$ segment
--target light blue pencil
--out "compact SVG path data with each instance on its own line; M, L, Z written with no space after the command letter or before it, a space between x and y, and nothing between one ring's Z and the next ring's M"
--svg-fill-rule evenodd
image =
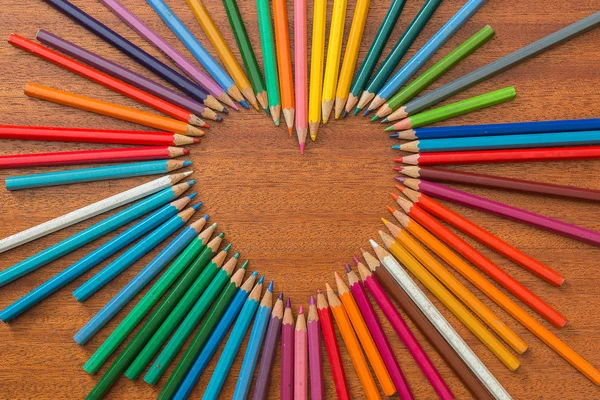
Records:
M215 80L232 98L241 103L246 104L239 90L232 79L227 73L207 51L180 19L172 12L163 0L147 0L147 2L186 47L197 60Z
M181 217L181 212L165 222L101 270L76 289L73 294L77 301L82 302L86 300L103 287L122 272L132 265L146 254L151 251L184 225L187 220ZM202 203L193 206L194 210L198 209Z
M6 177L5 185L8 190L19 190L43 187L47 187L104 180L110 180L167 173L182 168L192 165L192 161L168 160L158 160L145 162L113 165L101 167L52 172L46 173Z
M273 281L271 281L258 310L257 314L249 339L246 351L239 374L238 380L235 389L232 400L243 400L247 399L254 374L255 369L271 315L271 310L273 306L272 301ZM282 294L279 298L281 302Z
M160 206L177 198L196 182L193 180L186 183L179 184L163 190L87 228L56 244L51 246L0 272L0 287L5 285L87 244L107 234L144 215Z
M239 289L208 340L173 397L174 400L183 400L187 398L213 356L221 342L225 337L235 319L244 305L253 286L258 272L254 272Z
M198 235L199 231L206 221L202 218L188 226L172 241L149 263L120 291L83 327L74 335L74 339L78 344L83 345L88 341L120 310L140 291L171 261L190 243L192 239ZM187 208L182 218L189 219L196 211L192 208Z
M144 234L176 214L197 195L194 193L164 206L100 247L59 273L30 292L0 312L0 320L7 322L15 318L72 281Z
M442 28L432 36L428 42L391 78L377 94L363 115L365 115L381 106L399 90L437 51L442 46L469 20L486 1L487 0L468 0L462 8L454 14Z

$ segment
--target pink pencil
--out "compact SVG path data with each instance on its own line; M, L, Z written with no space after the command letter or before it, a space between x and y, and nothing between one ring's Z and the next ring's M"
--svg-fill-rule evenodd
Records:
M308 340L309 363L311 396L311 400L324 400L324 395L321 346L321 333L318 313L314 298L312 295L310 298L310 306L307 320Z
M294 340L295 344L294 351L294 400L307 400L308 396L307 386L308 386L308 370L307 337L307 329L305 316L302 305L300 307L296 323Z
M283 318L281 337L281 376L280 399L283 400L294 400L294 322L291 307L291 300L288 298Z
M300 151L303 155L307 135L308 123L307 108L308 110L308 90L307 41L306 0L294 0L294 36L295 42L294 46L295 60L295 101L296 111L295 118L296 130L298 137Z

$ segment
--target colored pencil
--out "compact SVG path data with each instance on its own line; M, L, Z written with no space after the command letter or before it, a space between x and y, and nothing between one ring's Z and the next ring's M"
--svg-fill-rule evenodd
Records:
M367 18L370 6L370 0L358 0L356 4L343 60L337 85L335 103L335 109L334 113L335 119L339 119L344 111L350 90L361 44Z
M336 91L336 86L338 82L339 71L345 24L347 4L348 0L334 0L327 51L327 57L324 76L322 96L322 120L325 125L328 121L329 117L333 108Z
M46 45L56 49L79 61L89 65L96 69L141 89L153 95L178 106L204 118L219 121L223 119L211 109L191 98L183 95L141 75L138 74L111 61L48 32L44 30L39 30L36 35L36 39Z
M403 112L408 116L430 107L468 88L510 68L551 48L554 46L569 40L599 25L600 23L600 11L595 13L509 54L434 90L410 102L402 107Z
M249 392L257 362L259 357L261 348L264 340L273 306L272 296L273 286L273 281L271 281L258 310L254 324L249 338L247 347L239 373L232 400L244 400L248 398ZM282 293L275 302L282 304Z
M308 82L307 25L307 17L306 0L295 0L294 5L294 55L295 59L294 64L295 101L296 111L295 117L296 129L301 154L303 154L308 130Z
M552 307L546 303L523 285L491 261L465 241L415 204L413 204L409 201L398 202L406 209L407 214L424 227L476 266L483 272L503 287L530 307L550 323L559 328L564 327L567 321L565 317Z
M373 338L356 302L349 289L338 274L335 271L336 286L338 290L338 296L356 334L358 340L385 395L386 396L391 396L395 394L396 390L382 357L378 350Z
M397 110L401 106L421 92L449 71L459 63L486 43L493 37L495 33L491 26L487 25L486 26L455 48L426 71L403 88L379 108L372 120L380 118L384 118L383 123L399 119L393 111Z
M303 308L301 304L298 314L294 332L294 395L293 399L300 400L308 400L308 360L307 337L307 333L306 320Z
M354 368L357 374L365 395L366 399L379 399L381 398L373 377L368 367L368 364L362 351L357 337L353 329L345 308L338 297L330 286L326 282L326 290L328 303L343 340L351 359Z
M411 59L406 62L398 72L384 85L371 102L365 114L378 108L396 93L454 34L472 17L487 0L468 0L446 23L443 27L433 35L424 46L416 52Z
M190 124L203 127L207 127L206 123L197 116L184 109L155 96L140 89L92 68L73 59L56 52L46 47L13 33L9 35L8 42L14 46L26 51L58 66L101 85L130 98L142 104L146 105L171 117Z
M564 282L565 278L555 271L533 258L524 254L520 251L484 229L442 205L428 196L412 190L407 187L398 186L396 187L412 201L430 213L493 250L520 265L533 274L543 279L554 286L561 286ZM393 196L398 202L398 196L394 194Z
M291 299L287 299L282 323L281 340L281 371L280 394L280 400L294 400L294 320L291 307Z
M12 235L0 240L0 253L4 252L62 229L137 200L155 193L171 186L177 183L192 173L190 172L185 172L162 177L109 197L76 210L33 227ZM21 275L8 277L0 286L1 286L21 276Z
M216 224L212 224L191 241L165 272L134 307L93 354L85 364L83 368L87 372L91 374L96 373L102 366L105 361L118 347L159 300L191 264L196 257L204 251L207 247L211 249L211 254L215 254L222 239L218 237L209 242L210 239L216 228Z
M488 136L460 138L417 140L400 145L399 149L410 152L438 152L461 151L486 150L532 148L590 145L600 144L600 130L592 131L548 133L515 135L501 136Z
M3 322L7 322L17 317L64 286L99 262L104 255L119 249L160 224L183 208L196 194L187 196L169 203L154 211L159 206L163 203L166 193L161 192L128 208L120 213L124 220L123 225L139 216L147 211L153 211L152 213L115 238L106 243L83 258L46 281L1 311L0 318ZM111 220L106 219L101 224L110 226L107 233L119 227L111 224ZM38 257L45 253L52 257L51 248L37 254ZM134 216L128 221L129 212ZM67 240L58 244L67 245ZM75 242L75 236L68 238ZM10 268L15 268L18 264ZM67 248L66 252L71 251ZM60 248L52 246L56 249Z
M202 29L214 48L230 76L234 81L237 88L256 110L259 110L257 101L253 90L249 80L241 66L233 54L204 5L200 0L186 0L187 3Z
M286 4L286 0L273 0L272 3L273 20L275 36L275 41L277 60L282 112L290 135L291 137L295 114L294 89L294 79L292 69L292 61L289 34L289 27Z
M358 307L370 332L393 383L394 392L397 391L401 399L414 399L413 395L386 336L379 320L371 304L365 288L355 272L351 270L350 266L346 263L346 268L350 289ZM358 266L360 261L354 256L354 260Z
M28 96L79 109L99 114L153 128L191 136L203 136L204 132L196 127L180 121L154 114L88 97L81 96L68 92L54 89L40 85L28 83L25 88L25 94Z
M393 239L389 241L389 236L385 236L385 244L394 256L421 281L426 280L431 283L423 284L433 292L435 287L441 288L440 282L448 289L445 293L449 298L453 294L475 314L518 354L523 354L528 348L526 343L457 279L439 262L430 254L414 239L409 235L407 231L384 219L384 223L392 235ZM477 323L470 330L478 332L473 334L488 342L487 347L496 346L501 343L497 341L488 341L491 335L482 324ZM507 360L503 362L509 367L518 367L518 362L515 357L502 346L502 352L498 351L498 355L503 357ZM472 316L465 319L465 325L475 320ZM470 316L466 308L462 308L462 312ZM438 284L430 282L436 282L435 277L439 282ZM457 317L462 321L465 317ZM392 242L395 238L396 243Z
M5 185L7 190L19 190L43 187L55 186L104 180L108 180L168 173L192 165L192 161L168 160L160 160L137 163L123 164L111 166L62 171L51 172L47 173L10 176L5 179Z
M329 304L321 290L319 290L317 296L317 309L326 350L337 396L339 400L349 400L350 398L348 387L335 332L332 319L329 308Z
M108 322L150 281L171 261L187 246L198 233L198 228L204 225L206 221L202 218L187 226L149 263L133 278L110 300L106 303L104 307L95 314L73 337L76 342L81 345L86 343ZM187 219L191 217L191 213L181 216ZM191 212L197 211L192 208Z
M400 130L405 130L419 127L441 121L506 102L512 100L516 97L516 90L513 86L476 96L420 113L404 119L385 129L385 131Z
M460 126L448 126L425 128L421 128L398 132L389 136L406 140L417 140L482 136L546 133L569 131L579 131L596 130L600 129L600 118L595 119L565 120L525 122L494 124L468 125Z
M398 65L440 4L442 0L427 0L403 33L401 37L396 43L389 54L381 64L362 92L353 115L357 115L359 111L369 104L375 95L383 87Z
M204 294L207 288L219 274L218 280L224 284L230 277L239 259L239 253L236 253L224 266L223 264L232 244L229 244L210 260L211 250L205 249L194 261L175 287L160 304L148 321L152 321L156 318L161 320L157 328L149 336L143 348L135 358L125 373L126 377L133 380L138 378L161 348L195 304ZM215 296L219 291L220 287L214 291Z
M229 338L219 359L204 393L203 398L208 399L217 399L230 370L234 360L240 348L245 335L260 304L272 304L272 285L270 285L261 302L260 299L264 277L261 277L249 296L233 328Z
M172 398L178 400L186 399L189 395L214 354L215 354L220 344L224 339L227 333L237 317L243 310L253 286L257 275L255 271L244 283L237 292L235 297L227 309L210 336L202 350L189 370L174 396ZM257 284L259 288L262 285Z
M280 120L281 106L279 82L274 33L271 21L271 13L269 4L269 0L256 0L257 10L258 25L260 36L262 50L263 64L265 76L265 81L267 89L269 110L272 118L276 126L279 126Z
M252 396L253 400L264 400L267 396L269 386L272 367L276 351L276 346L280 335L284 312L283 293L280 294L272 311L264 342L258 371L256 379L254 392Z
M309 363L311 400L324 400L324 386L322 366L321 341L321 330L317 308L313 295L310 298L310 305L307 320L307 336Z
M327 8L327 0L315 0L313 6L313 28L312 33L311 56L309 91L309 105L308 116L311 141L316 140L321 119L321 98L323 87L323 77L325 61L325 43Z
M82 302L86 300L145 255L158 246L165 240L185 224L197 208L199 204L193 206L193 209L188 209L179 213L168 220L144 237L122 254L103 268L82 284L72 293L77 301Z
M355 108L360 96L367 84L368 80L373 72L389 38L395 26L406 3L406 0L392 0L387 12L372 42L368 52L363 61L351 86L347 102L345 108L346 113L350 113Z
M372 240L370 242L377 255L385 267L381 268L381 263L369 253L363 253L371 269L386 282L385 284L395 295L396 300L401 299L399 302L404 310L410 309L410 315L421 317L413 320L418 326L427 326L426 330L422 330L428 338L438 337L444 345L454 355L459 355L462 362L459 364L465 367L457 368L455 372L474 396L479 399L511 399L511 397L493 375L457 333L391 254ZM432 341L435 347L439 349L439 345L436 341ZM365 268L365 274L372 273ZM447 355L441 353L447 362Z
M206 50L191 32L177 16L167 5L163 0L147 0L146 1L195 58L225 91L229 96L247 108L247 105L239 89L234 83L232 79Z
M65 0L43 0L48 4L107 43L113 46L144 67L162 78L187 95L198 101L203 103L207 106L219 111L222 106L213 96L208 94L205 90L137 46L112 30L71 3Z
M558 220L501 203L453 189L434 183L421 180L418 187L423 193L469 207L477 209L519 222L528 224L556 233L560 234L585 242L596 245L600 245L600 232L595 231L574 225Z
M540 194L587 200L600 201L600 191L572 186L558 185L504 177L440 169L414 166L406 166L396 169L401 173L414 178L421 178L429 181L438 182L447 182L511 190L523 192ZM8 182L10 178L6 178Z
M393 304L380 284L374 277L361 270L361 278L381 310L392 326L394 330L409 352L437 394L440 399L453 399L454 396L443 379L406 324L401 315Z
M246 29L242 16L237 5L237 0L222 0L239 49L243 61L253 90L261 107L268 113L268 98L265 83L248 35Z
M174 64L196 83L221 102L237 110L239 110L226 92L208 75L199 68L170 44L161 36L153 30L132 12L116 0L101 0L103 4L109 8L116 15L132 29L154 46L160 50L172 60Z
M234 274L215 302L204 322L200 327L165 385L159 394L158 398L162 400L167 399L172 399L187 373L203 349L206 343L226 312L232 304L233 299L237 299L234 303L242 303L248 291L252 286L248 283L248 289L244 291L240 290L245 271L241 269ZM257 275L255 272L249 279L253 283ZM151 380L144 378L147 382ZM153 371L151 370L147 375Z

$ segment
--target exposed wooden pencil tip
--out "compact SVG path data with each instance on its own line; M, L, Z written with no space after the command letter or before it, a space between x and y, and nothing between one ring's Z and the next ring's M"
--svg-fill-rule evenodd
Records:
M326 289L328 291L333 291L333 290L329 284L327 283L325 283Z

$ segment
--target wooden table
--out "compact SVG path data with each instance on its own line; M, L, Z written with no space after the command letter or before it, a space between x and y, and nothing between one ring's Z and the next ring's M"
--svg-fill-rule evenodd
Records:
M275 281L275 289L292 298L295 310L328 281L333 284L333 271L343 272L343 265L382 228L379 218L388 215L385 206L393 203L388 193L393 190L392 158L396 155L380 126L357 117L332 122L320 130L317 143L308 143L306 155L300 156L295 138L289 138L284 127L275 128L265 115L254 111L232 112L222 124L214 123L202 143L191 148L199 199L205 203L200 213L207 213L254 268ZM82 305L77 303L70 293L94 273L98 268L77 280L10 324L0 324L0 398L83 398L99 377L87 375L80 367L132 307L128 307L83 348L75 344L71 336L113 296L157 251L141 260ZM459 124L600 117L600 91L598 73L600 30L595 30L457 96L453 101L514 84L519 94L515 101L448 122ZM564 274L567 280L562 289L552 287L486 249L484 253L567 316L570 323L560 331L550 328L594 365L600 366L600 280L596 278L600 250L596 247L474 211L451 206L499 236ZM117 129L142 129L126 123L25 97L23 85L33 82L144 109L131 101L3 43L0 47L2 123ZM497 31L497 37L440 80L445 83L598 10L597 0L549 1L544 2L496 0L485 5L431 61L430 65L488 23ZM439 308L515 399L591 399L600 396L596 387L479 292L478 296L531 345L518 372L510 372L442 306ZM148 177L14 192L0 190L0 233L4 237L154 178ZM40 1L12 0L2 8L0 23L4 39L13 31L32 39L39 27L51 31L147 75L145 70ZM459 169L600 189L600 161L472 166ZM599 206L593 203L472 188L466 190L592 229L600 229ZM0 308L6 306L115 235L109 235L11 284L0 290ZM2 254L1 268L5 268L103 218L98 217ZM417 399L433 399L435 394L386 322L386 329ZM162 60L168 61L98 2L76 0L77 5ZM104 148L100 145L2 141L1 154ZM156 388L122 378L111 392L111 397L126 399L154 398L165 380ZM123 3L180 49L186 51L143 0L127 0ZM447 1L441 6L409 54L419 47L465 2ZM364 57L390 1L373 0L360 58ZM415 332L458 398L469 398L469 394L419 333ZM213 51L184 1L168 2L209 50ZM254 1L239 1L255 49L260 49ZM222 5L218 1L208 6L227 41L235 43ZM424 0L409 1L392 38L395 43ZM346 352L342 350L350 388L356 399L363 394ZM225 386L223 396L232 394L241 362L239 355ZM215 365L214 359L192 395L199 399ZM0 170L0 179L15 174L42 172L46 169ZM270 398L278 397L279 367L274 370ZM329 368L325 361L327 399L334 397ZM348 12L347 32L353 12Z

